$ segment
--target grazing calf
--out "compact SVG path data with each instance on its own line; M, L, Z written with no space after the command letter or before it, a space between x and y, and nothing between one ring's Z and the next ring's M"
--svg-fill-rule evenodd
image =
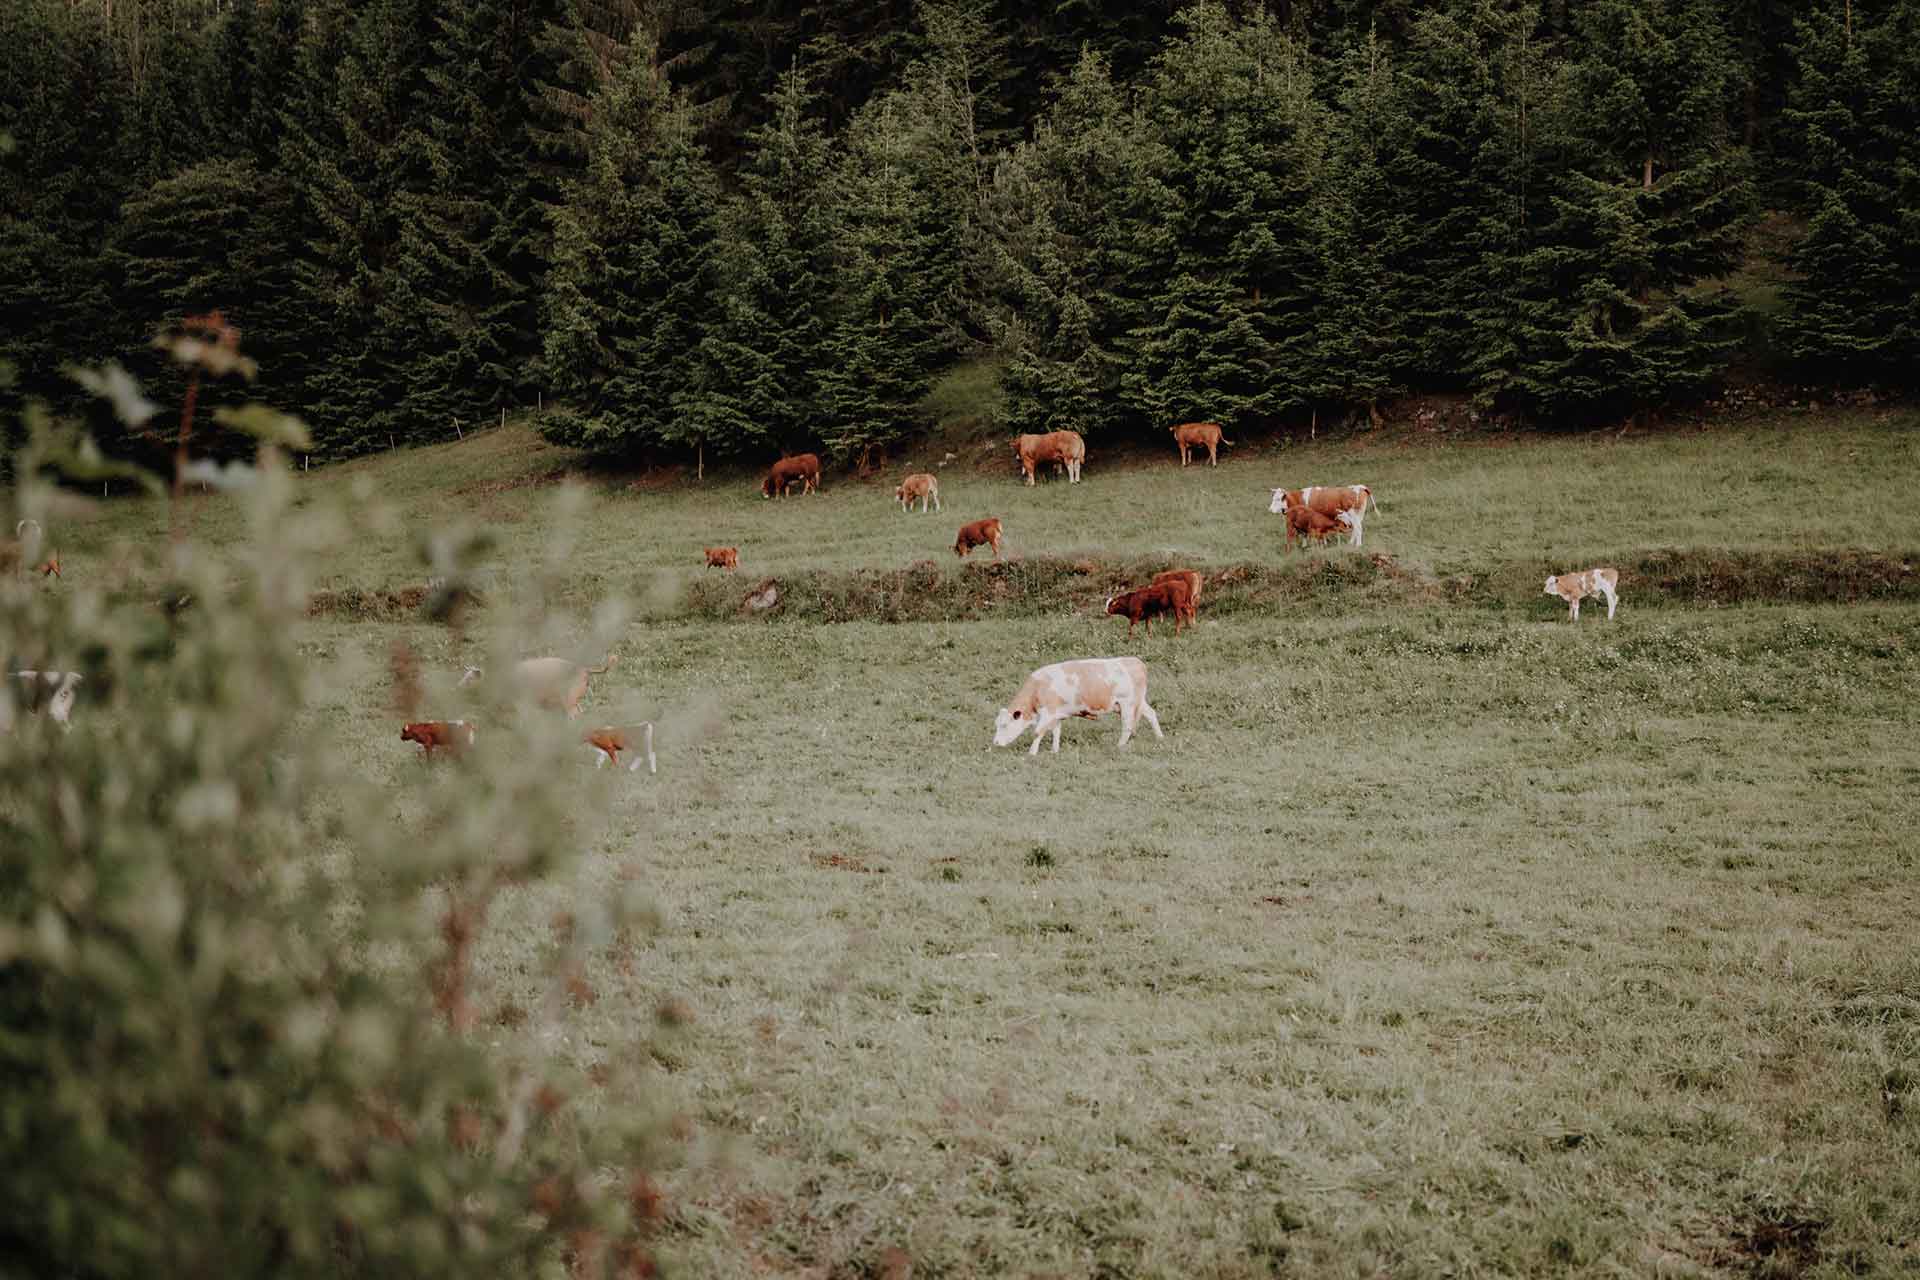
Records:
M803 483L803 495L816 492L820 479L821 470L818 456L810 452L781 459L773 464L762 486L763 496L772 497L777 492L783 499L794 482Z
M1037 755L1049 728L1052 732L1052 751L1058 754L1061 728L1066 719L1076 717L1094 719L1110 711L1120 710L1124 727L1117 746L1124 748L1134 731L1138 717L1144 714L1158 739L1164 737L1156 714L1147 701L1147 673L1143 662L1136 657L1068 660L1034 670L1011 702L997 713L993 745L1007 746L1030 728L1035 738L1028 754Z
M1110 616L1126 616L1129 621L1129 639L1132 635L1135 624L1144 621L1150 637L1152 618L1170 613L1175 619L1177 636L1183 621L1191 622L1195 616L1189 584L1184 579L1172 578L1146 587L1109 597L1104 612Z
M705 567L717 567L730 571L737 570L737 547L709 547L703 549L705 557Z
M935 511L941 511L937 478L929 473L916 473L906 477L896 489L896 500L900 503L904 514L909 510L913 501L919 499L921 512L925 514L930 499Z
M1303 546L1309 539L1324 543L1327 538L1338 534L1351 532L1353 527L1348 518L1350 511L1334 515L1303 506L1293 506L1286 511L1286 546L1290 551L1297 536Z
M70 731L72 710L76 700L76 687L83 678L79 672L20 670L15 672L19 701L28 712L36 715L44 708L53 721Z
M596 768L603 768L610 762L619 767L621 752L629 752L632 756L631 762L626 765L628 771L636 771L644 761L650 773L658 773L653 744L654 725L650 722L632 726L605 726L589 731L582 740L595 750L598 756Z
M401 740L420 743L423 757L431 757L437 749L457 756L473 745L476 735L474 723L466 720L410 722L404 725L400 734Z
M1057 463L1066 469L1070 483L1078 483L1086 452L1084 440L1077 432L1063 430L1044 434L1023 434L1013 439L1013 447L1028 486L1036 484L1036 468L1042 463Z
M568 718L578 717L580 704L587 691L589 677L609 670L617 661L617 654L609 653L601 667L588 667L557 657L540 657L525 659L516 664L513 675L513 691L517 698L532 701L544 708L564 711ZM475 683L484 676L481 667L465 667L458 685L462 687Z
M1335 518L1342 518L1352 529L1354 547L1362 546L1364 518L1369 508L1376 508L1370 488L1364 485L1347 486L1312 486L1295 492L1279 488L1273 490L1270 513L1286 515L1295 507L1305 507Z
M1199 572L1189 569L1171 569L1155 575L1149 585L1156 585L1166 581L1182 581L1188 586L1191 602L1196 607L1200 599L1204 578Z
M995 559L999 559L1002 531L999 518L986 518L963 525L959 530L954 550L957 557L968 557L972 549L980 545L990 545Z
M1183 468L1188 465L1190 450L1204 447L1207 451L1210 466L1217 466L1217 448L1222 443L1233 445L1232 440L1224 438L1220 425L1212 422L1178 424L1170 429L1179 450Z
M1577 573L1547 576L1543 594L1558 596L1570 605L1570 620L1578 622L1581 600L1593 595L1603 596L1607 603L1607 615L1610 620L1614 617L1617 605L1618 571L1613 568L1595 568Z

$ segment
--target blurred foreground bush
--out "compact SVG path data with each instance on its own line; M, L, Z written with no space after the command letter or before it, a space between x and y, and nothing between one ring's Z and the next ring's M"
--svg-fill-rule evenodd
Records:
M510 749L420 770L397 788L343 773L324 729L301 715L324 671L297 652L292 635L308 600L307 559L373 515L291 502L293 482L273 438L299 427L285 418L260 431L259 462L212 476L245 510L250 533L218 563L185 532L157 531L140 564L115 566L116 583L0 581L0 648L9 672L0 700L0 1275L102 1277L654 1275L652 1234L661 1201L649 1172L663 1125L630 1087L619 1110L583 1118L575 1104L586 1086L544 1053L587 949L625 928L620 904L595 903L555 930L544 1002L507 1052L472 1039L471 961L497 890L572 868L562 773L581 774L571 731L531 723ZM57 532L65 495L41 477L86 468L85 449L37 421L3 502L7 530L29 517ZM83 677L70 731L19 706L17 670L79 670ZM397 681L396 713L415 696Z

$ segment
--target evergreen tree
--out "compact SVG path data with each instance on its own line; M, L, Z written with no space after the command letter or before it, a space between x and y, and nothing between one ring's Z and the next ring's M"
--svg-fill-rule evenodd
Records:
M699 378L699 353L713 323L711 298L717 242L718 184L697 134L697 116L687 104L669 91L662 73L645 57L628 58L591 102L586 172L568 185L564 202L553 212L554 257L544 306L546 362L554 390L571 402L571 411L545 418L542 432L557 442L604 451L633 451L668 444L700 444L712 438L709 423L688 421L690 396Z
M1809 219L1806 235L1793 250L1788 262L1801 276L1785 290L1791 308L1780 324L1780 339L1787 353L1816 375L1842 380L1881 379L1912 385L1920 368L1920 6L1897 2L1880 12L1825 4L1799 23L1793 51L1797 70L1784 119L1787 144L1801 176L1799 202Z
M763 440L791 453L821 442L830 426L820 392L820 371L827 366L837 209L830 190L830 153L827 140L809 110L812 94L798 72L784 75L774 96L772 119L752 134L750 159L741 174L742 194L729 208L720 258L722 311L705 342L697 413L710 438L730 450Z
M1132 335L1148 315L1142 286L1173 261L1169 200L1160 176L1168 166L1136 109L1130 106L1099 55L1085 54L1030 142L1017 147L999 163L985 197L988 288L997 302L996 332L1008 359L1001 372L1005 424L1020 433L1069 429L1092 434L1114 431L1134 421L1120 393L1122 374L1133 360Z
M131 100L117 74L106 31L94 13L51 0L21 0L0 6L0 121L13 140L12 150L0 158L0 300L11 319L0 342L0 357L12 362L16 376L13 392L71 405L74 391L59 370L68 361L96 361L112 354L149 320L127 316L117 308L99 259L127 183L118 146Z
M1270 420L1331 390L1321 345L1324 231L1320 223L1324 115L1314 99L1310 66L1291 40L1264 14L1239 23L1217 4L1203 3L1181 12L1182 35L1156 59L1146 95L1147 117L1167 166L1160 177L1170 195L1171 272L1153 263L1133 288L1147 300L1144 321L1132 334L1140 357L1122 378L1122 391L1132 407L1159 427L1167 415L1199 415L1229 423L1241 419Z

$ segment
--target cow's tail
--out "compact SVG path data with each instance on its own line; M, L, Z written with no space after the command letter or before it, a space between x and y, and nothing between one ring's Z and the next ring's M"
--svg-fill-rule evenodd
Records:
M1359 486L1365 495L1367 507L1373 511L1377 511L1377 502L1374 497L1370 486L1363 485Z
M617 662L617 653L610 652L606 656L604 663L598 667L584 668L590 674L602 674L614 666Z

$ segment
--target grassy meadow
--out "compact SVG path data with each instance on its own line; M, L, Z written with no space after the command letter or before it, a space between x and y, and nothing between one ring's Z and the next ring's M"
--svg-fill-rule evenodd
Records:
M1815 1276L1920 1274L1920 834L1920 415L1812 415L1626 437L1239 441L1215 469L1179 469L1174 451L1089 457L1083 485L1021 486L1004 446L933 450L867 482L831 472L817 498L764 501L756 473L596 474L519 428L314 473L302 483L355 493L371 514L315 582L338 597L418 586L420 531L467 520L498 536L485 605L464 635L376 607L319 608L296 639L327 678L305 721L403 804L424 770L388 708L385 655L401 639L428 661L441 715L464 709L452 683L541 561L562 490L584 489L557 597L578 616L555 650L598 659L593 610L614 596L638 601L581 723L660 717L660 773L579 778L583 879L514 890L484 937L489 1037L513 1054L554 912L639 883L659 910L653 935L599 957L560 1049L590 1081L664 1005L685 1028L655 1059L653 1102L680 1116L668 1252L695 1276ZM1116 753L1117 719L1068 722L1059 755L989 747L994 712L1038 664L1122 652L1142 656L1163 727ZM1375 488L1366 546L1283 554L1269 488L1356 481ZM1196 630L1135 635L1098 609L1112 581L1173 562L1230 575L1203 596ZM65 574L113 579L124 548L165 528L158 506L109 502L61 530ZM1577 627L1539 585L1546 570L1623 565L1619 619L1591 601ZM1013 564L954 561L955 527L998 514ZM945 513L902 515L890 492L901 473L938 469ZM737 602L765 577L791 586L781 608L748 617ZM239 528L217 496L192 517L215 544ZM738 575L700 570L702 545L739 545ZM1872 573L1823 588L1824 564L1871 564ZM956 607L920 611L882 597L919 590Z

